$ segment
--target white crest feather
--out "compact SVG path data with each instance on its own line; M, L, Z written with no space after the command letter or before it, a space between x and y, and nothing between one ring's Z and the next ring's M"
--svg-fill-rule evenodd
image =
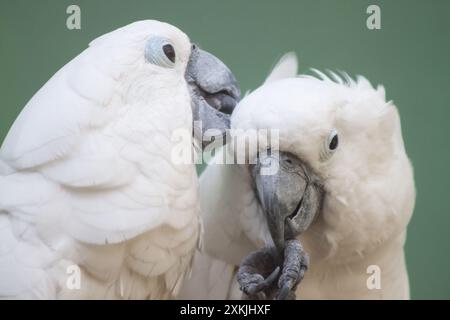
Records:
M324 72L314 68L310 68L313 75L301 75L300 77L310 78L314 78L322 81L336 84L346 86L350 88L355 88L365 90L372 90L377 93L385 101L385 90L383 86L379 85L375 88L364 76L358 75L353 79L348 73L339 70L336 72L328 69Z
M298 72L298 62L297 55L293 52L288 52L282 56L266 79L264 83L269 83L277 80L296 77Z
M341 71L337 71L337 72L327 69L325 73L317 69L313 68L312 67L311 72L315 75L311 76L314 78L315 77L322 81L335 83L341 85L345 85L349 87L352 87L356 85L356 83L348 74L348 73Z

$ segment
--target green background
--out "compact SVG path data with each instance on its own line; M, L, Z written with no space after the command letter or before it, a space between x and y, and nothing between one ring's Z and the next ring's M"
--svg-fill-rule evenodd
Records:
M400 111L406 147L414 165L418 195L415 211L409 230L407 245L407 258L413 298L450 298L450 185L448 164L450 158L448 121L450 117L450 1L399 1L336 1L258 1L254 0L190 1L153 1L149 0L115 1L98 0L84 1L41 0L37 1L0 0L0 142L4 138L12 122L29 99L57 70L85 48L93 38L134 21L144 19L158 19L176 25L204 48L214 53L229 65L238 78L243 92L258 87L276 60L286 51L294 50L299 54L301 71L305 72L310 68L345 70L352 75L363 74L376 84L385 84L388 98L394 100ZM73 31L66 30L66 9L69 4L77 4L81 7L82 29ZM382 29L373 31L366 29L366 9L369 4L378 4L381 8Z

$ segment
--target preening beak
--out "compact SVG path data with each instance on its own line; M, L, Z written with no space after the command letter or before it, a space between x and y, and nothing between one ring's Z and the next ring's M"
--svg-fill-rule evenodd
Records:
M251 167L251 173L260 203L266 216L268 227L275 245L280 252L283 252L286 240L293 239L308 228L321 208L323 192L319 178L301 161L296 157L289 153L280 152L272 154L269 153L260 155L257 164ZM273 174L264 174L264 169L278 164L278 170L267 170Z
M240 91L236 79L233 74L225 64L213 55L194 46L193 47L185 76L190 89L193 105L193 115L194 121L201 121L201 128L195 128L194 132L202 134L202 137L208 129L217 129L217 133L223 136L230 125L230 116L234 109L240 97ZM201 139L200 136L195 138Z

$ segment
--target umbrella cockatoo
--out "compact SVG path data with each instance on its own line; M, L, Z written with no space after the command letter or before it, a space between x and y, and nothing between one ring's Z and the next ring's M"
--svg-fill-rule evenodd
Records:
M240 93L234 76L220 60L195 46L183 32L170 24L148 20L134 23L97 38L88 48L57 72L30 100L12 126L0 150L0 298L171 298L176 296L182 281L189 269L200 235L196 170L193 163L174 160L173 149L183 147L192 148L192 141L179 139L175 132L184 130L191 138L194 130L199 138L203 132L193 129L193 120L202 121L203 131L213 128L223 133L229 124L229 115Z
M196 254L193 278L184 286L183 297L200 298L240 298L238 279L244 292L267 285L268 278L281 288L283 281L273 281L283 262L270 257L270 248L282 256L287 243L297 238L310 258L309 268L306 260L297 265L290 287L295 290L296 284L305 275L295 293L299 299L404 299L409 297L409 286L404 254L406 228L412 214L415 200L413 170L404 148L398 112L393 103L386 101L383 86L374 87L360 75L355 81L345 74L339 75L332 73L328 76L318 71L316 76L297 76L297 61L295 55L289 53L280 61L264 84L241 101L232 114L231 129L251 130L272 129L278 137L276 146L270 146L265 138L256 148L233 146L222 150L216 157L221 158L225 154L247 151L245 157L247 164L228 165L210 164L200 178L200 195L204 226L204 252ZM259 260L251 253L265 245L269 248ZM240 275L237 271L244 258L250 273ZM262 170L275 164L276 170L269 174L262 174ZM305 267L299 272L298 266ZM291 258L284 256L285 262Z

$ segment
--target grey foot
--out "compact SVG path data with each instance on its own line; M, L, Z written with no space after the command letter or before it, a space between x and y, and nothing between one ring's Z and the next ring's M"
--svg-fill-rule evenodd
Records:
M284 300L287 299L295 299L295 291L309 265L309 258L298 240L288 240L286 244L282 258L278 253L276 249L272 247L265 247L248 255L242 262L238 272L237 278L241 288L246 298L259 300L274 299Z
M279 290L276 299L279 300L293 300L296 298L295 293L297 287L303 278L305 273L309 266L309 255L304 250L299 240L290 240L285 243L284 258L282 271L278 281Z
M279 275L280 269L279 265L282 260L278 255L276 249L274 248L265 247L257 251L250 253L242 262L237 275L237 279L240 285L240 289L244 292L245 298L251 299L262 300L270 299L273 295L274 288L276 288L276 281Z

